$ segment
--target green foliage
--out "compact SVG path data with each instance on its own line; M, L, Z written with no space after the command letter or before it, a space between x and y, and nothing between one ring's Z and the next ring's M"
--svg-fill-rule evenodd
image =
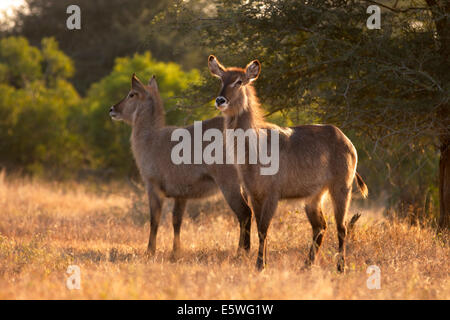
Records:
M8 37L6 38L0 39L0 69L1 79L4 82L10 83L14 86L19 87L25 86L25 81L33 81L42 78L42 55L38 48L30 46L26 38L20 37Z
M70 61L62 52L58 51L56 44L53 39L42 39L43 50L30 46L24 38L9 37L1 40L0 61L1 68L0 99L0 165L15 168L23 168L25 172L42 174L51 167L51 173L61 175L75 169L80 165L83 155L80 137L72 131L69 126L71 115L77 112L76 106L81 99L71 84L63 78L69 76L73 67ZM46 76L51 76L51 86L46 83ZM45 66L49 67L49 72L44 71Z
M69 78L73 76L74 72L74 67L73 63L69 57L59 50L58 44L54 38L44 38L41 43L42 45L42 52L44 63L43 69L46 77L47 81L51 81L57 78Z

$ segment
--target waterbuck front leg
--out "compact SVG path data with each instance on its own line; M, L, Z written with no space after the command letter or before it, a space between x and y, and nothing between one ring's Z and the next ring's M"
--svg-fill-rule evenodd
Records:
M241 252L249 253L251 244L250 245L251 240L250 236L251 230L251 212L247 215L240 218L239 222L240 226L240 234L238 250L238 254L243 253Z
M244 190L240 190L241 192L241 198L242 214L238 217L240 225L240 237L238 250L238 254L244 250L247 254L250 250L251 242L251 224L252 212L249 206L247 195Z
M180 237L180 231L182 223L183 215L185 211L187 201L186 199L176 198L175 201L173 211L173 226L174 232L173 247L172 258L174 259L178 259L181 250Z
M251 222L252 212L244 196L241 192L240 186L237 182L237 177L232 176L235 172L229 172L229 175L219 175L214 179L222 192L226 201L237 217L240 225L240 232L238 250L238 255L243 252L249 252L250 248L250 244Z
M228 203L230 204L230 206L236 214L238 219L240 228L240 232L238 250L238 255L243 252L247 253L250 251L251 239L250 234L251 236L251 222L252 212L250 208L246 202L242 197L240 193L238 194L234 194Z
M259 243L258 255L256 264L256 268L261 271L266 267L267 263L267 233L272 219L277 207L278 199L275 195L265 196L262 200L255 199L255 197L250 196L250 201L254 212L257 225L258 229Z
M149 183L147 186L147 191L149 204L150 216L150 233L147 251L147 255L154 255L156 250L156 238L161 216L161 211L163 203L163 198L158 189Z

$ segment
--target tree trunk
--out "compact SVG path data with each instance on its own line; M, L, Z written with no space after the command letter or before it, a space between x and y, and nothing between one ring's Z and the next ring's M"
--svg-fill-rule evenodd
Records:
M444 141L441 141L441 151L439 167L439 187L440 209L439 227L442 229L450 229L450 138L448 135Z
M439 227L442 229L448 229L450 225L450 137L450 110L448 101L445 101L440 107L437 113L437 116L441 123L441 131L439 135L440 141L439 183L439 192L440 210ZM431 10L439 40L440 46L439 51L441 58L440 62L442 66L439 77L442 83L448 83L449 77L450 35L450 1L446 0L426 0L427 4Z

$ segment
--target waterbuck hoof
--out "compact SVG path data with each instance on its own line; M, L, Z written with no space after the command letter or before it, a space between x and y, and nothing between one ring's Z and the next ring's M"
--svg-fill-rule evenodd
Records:
M313 262L309 259L308 258L305 262L304 266L300 269L306 271L312 270L311 269Z
M240 247L237 249L236 256L237 257L244 257L248 256L250 252L250 248L246 248Z
M154 249L152 249L148 248L145 253L145 256L149 258L155 256L155 254L156 250Z
M256 267L257 271L262 272L265 268L266 267L264 263L259 261L256 263Z
M341 273L345 273L345 262L341 260L341 261L338 262L337 267L337 271Z
M180 260L181 256L181 252L180 250L176 250L171 253L170 260L172 262L178 262L176 261Z

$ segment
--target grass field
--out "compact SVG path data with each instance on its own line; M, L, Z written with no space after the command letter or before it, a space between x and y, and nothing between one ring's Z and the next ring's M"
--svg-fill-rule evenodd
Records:
M450 299L448 234L437 236L433 229L387 220L374 210L359 210L363 214L350 236L347 251L347 272L341 275L336 272L337 237L331 211L327 210L328 230L316 264L309 270L302 270L311 240L311 230L300 202L281 203L269 232L269 266L262 274L255 271L257 236L254 222L252 226L252 248L249 256L237 257L238 226L236 219L220 197L189 205L182 229L183 252L180 260L173 262L170 258L172 242L171 211L172 201L168 200L158 236L157 253L152 259L145 256L149 227L144 199L138 199L127 185L115 184L97 186L72 183L59 184L8 178L0 176L0 299ZM368 276L365 271L369 265L377 265L381 270L381 290L368 290L366 283ZM79 265L81 272L81 290L69 290L66 286L68 265ZM352 214L358 210L352 207Z

